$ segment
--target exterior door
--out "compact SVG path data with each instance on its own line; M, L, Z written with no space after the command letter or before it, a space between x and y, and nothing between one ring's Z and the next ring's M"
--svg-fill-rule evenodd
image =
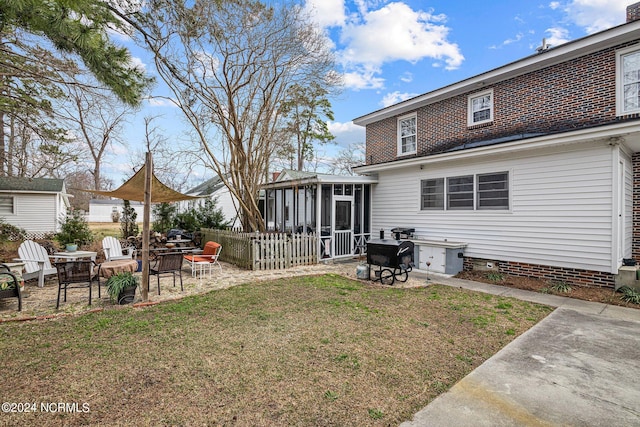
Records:
M333 241L334 245L333 251L334 257L353 255L353 201L351 197L344 197L336 196L334 202L334 237Z

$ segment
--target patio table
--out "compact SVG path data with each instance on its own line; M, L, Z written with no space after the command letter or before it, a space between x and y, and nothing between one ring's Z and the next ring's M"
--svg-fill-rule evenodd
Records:
M128 260L117 260L105 262L102 262L100 272L101 276L108 279L110 277L116 274L124 272L135 272L138 267L138 262L135 260Z
M66 251L56 252L52 256L57 260L61 259L76 260L80 258L89 258L93 261L96 261L97 252L87 251L81 251L79 250L71 252Z

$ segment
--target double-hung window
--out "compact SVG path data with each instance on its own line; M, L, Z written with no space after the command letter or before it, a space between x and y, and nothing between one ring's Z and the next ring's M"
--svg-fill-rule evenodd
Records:
M493 89L468 96L468 126L472 126L492 122L494 117L493 98Z
M417 152L417 118L415 114L411 114L413 115L400 117L398 120L398 156L404 155L413 154Z
M617 87L617 116L638 113L640 112L640 49L636 46L621 50L616 53L617 65L616 85Z

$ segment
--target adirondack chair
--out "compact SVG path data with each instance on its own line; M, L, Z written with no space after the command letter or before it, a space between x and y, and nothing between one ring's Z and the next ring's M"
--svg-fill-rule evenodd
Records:
M119 241L115 237L111 236L107 236L102 240L102 244L106 259L108 261L127 259L136 259L136 251L135 247L131 246L123 249Z
M38 277L38 286L43 288L45 276L57 274L57 269L53 267L50 261L49 256L45 248L32 240L26 240L19 246L18 251L19 258L15 259L16 261L25 262L25 272L22 277L26 280Z

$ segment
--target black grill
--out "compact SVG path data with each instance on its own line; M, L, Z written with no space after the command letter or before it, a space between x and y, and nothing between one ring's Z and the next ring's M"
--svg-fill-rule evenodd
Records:
M413 237L413 233L415 233L415 228L401 227L396 227L390 230L393 235L394 239L398 240L403 239L408 239Z
M414 243L406 240L378 239L374 239L367 242L367 261L369 265L379 266L378 272L376 270L374 280L379 280L385 284L393 284L396 279L405 282L414 264Z

